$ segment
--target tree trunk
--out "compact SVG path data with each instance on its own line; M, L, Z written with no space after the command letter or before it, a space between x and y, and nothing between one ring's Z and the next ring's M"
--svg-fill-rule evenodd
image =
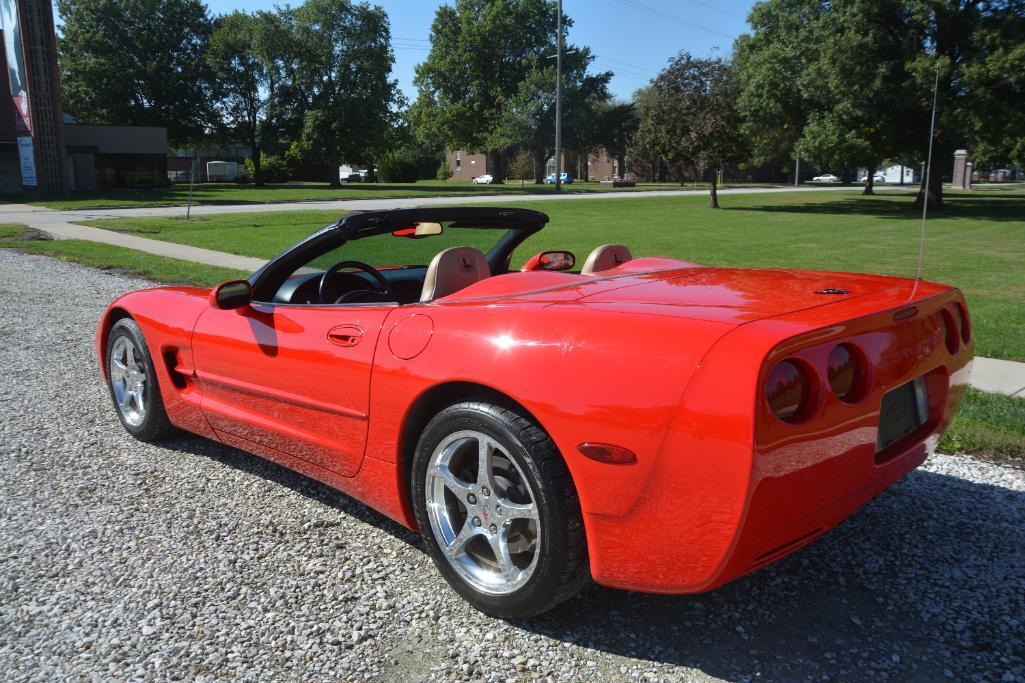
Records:
M503 152L500 150L491 150L486 153L487 159L487 172L492 174L492 184L503 184L505 177L503 158Z
M621 147L618 152L617 157L617 167L619 179L624 180L626 176L625 161L625 149Z
M943 196L942 161L947 153L946 147L937 143L934 147L932 159L932 168L929 174L929 187L925 188L926 174L923 168L923 173L920 183L919 193L914 204L916 208L921 209L927 192L928 192L928 205L930 209L943 209Z
M535 184L542 185L544 184L545 172L545 161L546 157L545 150L535 150L533 155L534 167L534 180Z
M252 157L254 172L254 178L253 179L255 186L259 187L264 185L264 182L262 170L262 153L258 145L254 140L251 147L252 151Z
M711 175L710 204L710 208L715 209L721 208L719 206L717 192L717 173L713 168Z
M332 175L330 183L330 187L341 187L340 176L339 178L340 156L337 143L331 142L330 149L328 157L331 164L331 171Z
M862 194L865 195L874 195L874 181L875 167L867 168L866 185Z

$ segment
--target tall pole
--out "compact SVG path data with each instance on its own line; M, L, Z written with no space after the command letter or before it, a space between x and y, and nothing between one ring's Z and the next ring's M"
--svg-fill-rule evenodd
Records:
M557 41L556 64L556 110L555 133L555 192L561 192L561 160L562 148L561 121L561 74L562 52L562 0L557 1Z
M800 164L800 159L797 155L796 161L794 185L796 188L799 184Z

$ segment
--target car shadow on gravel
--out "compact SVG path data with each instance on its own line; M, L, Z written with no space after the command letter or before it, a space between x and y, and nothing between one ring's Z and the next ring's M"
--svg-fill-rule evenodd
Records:
M195 436L182 436L160 442L161 447L178 452L204 456L230 467L267 480L285 487L301 495L333 508L374 527L413 547L422 548L420 536L351 497L331 487L265 459L221 443Z
M1025 498L1024 493L918 469L819 541L794 555L710 593L690 596L658 596L595 588L552 613L516 626L563 641L626 658L697 668L710 675L727 679L867 676L936 681L947 677L1000 679L1008 670L1025 677Z

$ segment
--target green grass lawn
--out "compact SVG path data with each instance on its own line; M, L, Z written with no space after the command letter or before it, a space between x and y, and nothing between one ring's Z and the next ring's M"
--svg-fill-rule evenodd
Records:
M194 204L255 204L289 202L444 196L471 196L475 194L541 194L554 192L554 186L513 181L500 185L474 185L468 180L451 179L447 181L426 180L413 183L378 183L356 184L333 187L326 183L291 183L267 185L260 188L250 185L230 183L204 183L196 185L193 197ZM164 188L83 192L74 192L68 200L40 200L26 203L60 210L171 205L183 205L187 203L189 188L188 184L178 184ZM578 182L564 186L564 193L629 192L648 190L673 190L699 188L705 186L689 184L682 186L678 183L642 183L632 188L616 188L596 182ZM0 196L0 201L24 202L24 198L19 195Z
M11 248L30 253L46 255L60 260L78 263L91 267L141 276L162 283L212 286L228 280L247 277L249 273L147 254L136 250L81 240L50 240L32 239L35 233L20 225L2 224L0 228L0 248Z
M962 402L954 422L939 444L938 450L945 452L967 453L995 459L1006 459L1025 464L1025 399L985 393L971 388Z
M790 193L725 196L721 211L708 210L705 196L530 202L521 205L549 213L551 224L519 249L513 260L518 265L533 252L548 248L571 249L582 260L596 244L624 242L636 256L653 255L673 256L712 265L806 268L914 276L921 216L911 207L912 194L890 192L867 198L854 191L831 193ZM994 190L947 194L947 209L929 219L925 263L925 278L961 287L965 293L975 322L978 355L1025 361L1025 191ZM178 218L150 218L92 221L87 224L232 253L269 258L315 229L336 219L339 212L311 211L203 216L189 222ZM346 246L345 255L374 264L425 263L440 249L458 243L486 247L494 238L486 231L450 231L441 237L414 241L381 236Z

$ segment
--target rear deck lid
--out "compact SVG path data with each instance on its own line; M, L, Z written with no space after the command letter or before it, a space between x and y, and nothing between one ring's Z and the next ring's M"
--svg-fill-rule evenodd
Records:
M740 324L837 302L885 290L898 284L899 279L880 276L798 270L768 269L695 268L646 275L642 278L619 280L624 286L595 293L577 299L576 303L588 305L613 305L617 308L628 308L636 311L679 315L687 317Z

